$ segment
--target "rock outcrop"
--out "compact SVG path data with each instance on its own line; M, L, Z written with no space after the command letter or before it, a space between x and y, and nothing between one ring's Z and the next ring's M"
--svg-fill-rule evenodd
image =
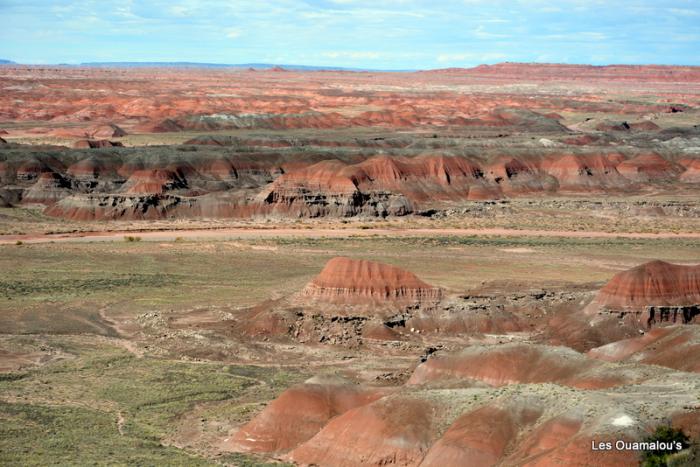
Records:
M395 301L415 303L427 303L434 302L440 299L442 295L441 289L427 284L411 273L394 266L371 261L351 259L346 257L338 257L330 260L318 276L311 281L302 291L301 295L312 299L334 303L355 303L383 301Z
M691 306L700 304L700 265L692 266L678 265L656 260L617 274L599 291L595 301L597 305L614 310L644 311L649 307L662 307Z
M617 171L625 177L631 180L639 182L644 182L652 180L670 180L678 177L681 171L678 166L668 161L659 155L654 153L640 155L630 159L623 161L617 165Z
M292 451L288 457L291 461L304 465L350 466L371 465L390 465L417 466L422 459L435 438L435 409L430 402L408 395L399 397L386 397L367 405L361 406L348 411L330 421L318 434Z
M585 389L594 389L612 387L634 382L636 377L616 368L609 368L570 349L563 347L540 346L531 344L508 344L497 346L471 346L458 353L432 357L416 369L408 382L409 385L436 383L444 384L450 381L479 381L494 387L520 383L555 383L566 386Z
M652 329L643 336L618 341L589 350L586 355L598 359L613 362L624 361L658 365L684 371L700 373L700 326L683 326L679 325Z
M54 172L42 172L35 184L23 191L22 199L23 203L33 203L51 205L62 199L71 195L71 183L60 175Z
M122 137L127 136L127 132L116 124L105 124L91 129L86 132L86 136L90 139L94 140L97 139L101 139L118 138Z
M388 394L391 390L384 388L365 388L343 379L330 377L314 377L302 384L286 390L257 416L238 430L227 443L227 448L240 451L267 453L276 453L285 452L312 438L332 419L354 408L368 404Z
M187 184L178 174L171 170L163 169L145 169L134 171L122 188L125 193L134 194L148 193L161 194L167 191L178 189L186 188Z

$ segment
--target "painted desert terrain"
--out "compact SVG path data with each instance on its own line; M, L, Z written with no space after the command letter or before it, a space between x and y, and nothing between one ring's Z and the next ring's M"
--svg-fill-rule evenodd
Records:
M660 432L685 437L681 447L665 453L665 465L688 466L700 464L700 67L594 66L505 63L474 68L408 72L292 71L282 68L0 66L0 464L427 466L647 466Z

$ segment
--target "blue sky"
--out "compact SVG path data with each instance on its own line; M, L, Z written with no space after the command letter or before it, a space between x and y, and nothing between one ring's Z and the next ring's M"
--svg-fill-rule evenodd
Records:
M465 66L506 61L608 64L613 63L654 63L700 65L700 0L606 0L511 0L269 0L157 0L151 1L107 0L98 1L0 0L0 57L24 63L76 63L90 61L190 61L220 63L258 62L393 69L419 69Z

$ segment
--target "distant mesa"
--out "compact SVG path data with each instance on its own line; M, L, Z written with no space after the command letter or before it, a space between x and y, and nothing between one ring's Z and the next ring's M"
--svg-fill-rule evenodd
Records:
M122 137L127 136L127 132L117 125L115 124L106 124L94 128L85 133L88 139L101 139L118 138Z
M700 265L688 266L673 264L658 260L655 260L615 275L599 292L598 298L603 305L622 309L637 308L653 305L658 306L676 306L700 304Z
M631 126L626 121L620 122L603 121L603 122L598 123L595 127L596 130L605 132L612 131L627 131L631 130Z
M685 170L680 177L680 181L686 183L700 183L700 159L692 159L684 163Z
M122 190L126 193L134 194L147 193L161 194L166 191L175 189L186 188L187 184L178 174L171 170L165 169L145 169L134 171L124 185Z
M115 142L107 140L98 140L86 139L84 140L80 140L74 143L73 147L80 149L91 149L113 147L123 147L123 144L120 142Z
M632 130L639 131L657 131L661 129L658 125L653 122L649 120L644 120L646 121L636 122L630 123L629 125Z
M57 173L53 172L41 172L35 184L23 193L22 202L32 204L39 204L50 205L71 194L70 190L71 186L70 182Z
M623 161L617 165L617 171L626 178L635 181L643 182L645 181L671 179L676 178L683 169L665 159L656 153L646 153Z
M642 314L649 326L659 321L683 322L687 323L700 313L700 265L690 266L678 265L656 260L617 274L600 290L593 303L594 307L612 312L628 312Z
M377 262L351 259L346 257L338 257L330 260L318 276L311 281L302 291L303 296L325 301L341 303L363 301L394 301L427 302L439 300L442 295L442 290L425 283L412 273L393 266Z

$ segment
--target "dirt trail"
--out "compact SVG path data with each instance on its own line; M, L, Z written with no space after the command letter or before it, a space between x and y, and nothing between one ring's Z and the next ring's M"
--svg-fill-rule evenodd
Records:
M125 436L124 430L124 426L126 422L126 421L122 413L123 412L118 412L117 415L117 427L119 432L121 436Z
M121 346L129 352L138 358L142 358L144 356L144 352L133 342L127 339L119 337L114 337L112 338L106 338L111 342L115 343ZM120 327L118 323L113 320L106 315L106 308L108 307L104 307L99 310L99 315L103 322L104 322L113 328L118 334L123 335L124 333Z
M217 240L281 238L344 238L354 236L364 237L375 236L411 237L461 236L549 237L560 238L630 238L653 239L700 239L700 232L671 233L625 232L621 233L597 231L563 231L549 230L488 228L482 229L440 228L430 229L420 228L414 229L388 228L366 229L351 228L343 229L239 228L228 228L224 229L198 230L171 230L134 232L87 232L71 234L24 235L0 235L0 244L14 244L19 241L23 243L76 242L107 242L124 241L125 235L136 236L146 241L173 241L177 239L190 240Z

